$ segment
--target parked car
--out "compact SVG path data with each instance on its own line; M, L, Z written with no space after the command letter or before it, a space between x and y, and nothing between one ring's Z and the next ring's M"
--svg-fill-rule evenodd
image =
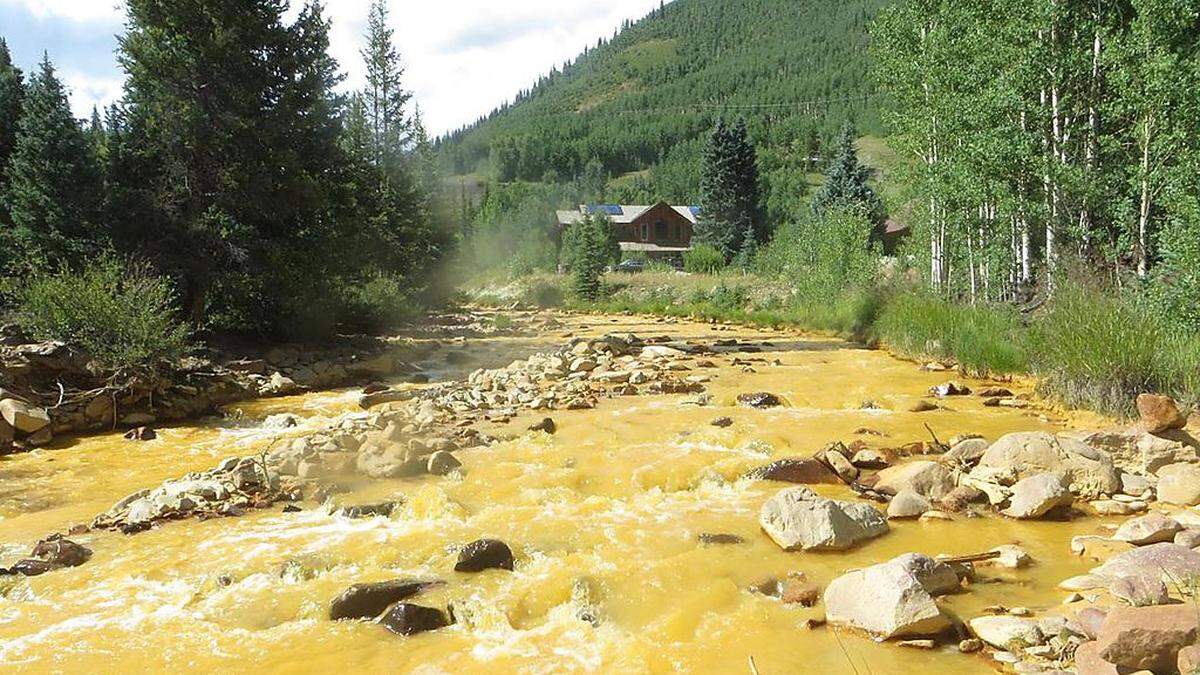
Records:
M646 268L646 262L643 260L631 259L627 259L614 266L612 271L620 273L636 273L644 271Z

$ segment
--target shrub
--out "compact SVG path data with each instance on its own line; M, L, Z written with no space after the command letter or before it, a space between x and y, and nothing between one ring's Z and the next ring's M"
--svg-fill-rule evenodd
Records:
M145 264L123 262L115 257L105 256L88 264L79 272L63 271L56 274L34 276L17 290L18 319L36 338L60 340L84 350L105 367L112 369L154 369L162 363L183 356L190 348L189 329L175 316L173 287L166 278L155 276Z
M1025 332L1015 309L1006 306L964 305L933 296L912 292L897 294L885 303L870 334L898 352L909 355L952 358L969 371L976 373L1017 373L1026 370L1027 358Z
M412 318L418 313L416 305L410 296L403 280L396 275L378 274L349 290L349 306L334 314L343 314L349 323L357 328L372 331L379 331L394 327L399 323ZM332 334L334 327L330 326L324 335Z
M726 267L725 255L715 246L708 244L699 244L683 254L685 271L695 274L716 274Z
M554 308L561 307L565 301L565 293L561 286L551 281L543 279L537 279L524 294L526 302L541 308Z

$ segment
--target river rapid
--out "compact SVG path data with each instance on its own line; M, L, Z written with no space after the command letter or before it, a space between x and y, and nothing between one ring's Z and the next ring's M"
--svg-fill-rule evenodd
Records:
M930 413L903 412L954 373L922 371L917 365L837 340L798 334L636 317L560 316L563 326L531 337L470 339L456 348L466 356L449 366L441 350L424 366L436 381L462 378L476 367L499 367L577 336L627 332L709 342L731 338L768 345L749 369L722 357L708 386L710 406L688 404L694 396L639 396L602 400L594 410L554 411L557 435L523 431L546 414L527 414L486 430L511 440L458 454L463 469L449 476L366 482L334 499L340 504L403 500L392 516L351 520L309 501L293 514L277 506L241 517L171 522L134 536L98 531L71 538L95 551L90 563L32 578L0 578L0 670L26 672L390 672L453 673L670 672L751 673L751 658L759 673L979 673L995 669L987 655L961 655L952 646L930 651L880 644L854 632L807 625L823 613L747 590L761 581L801 571L821 587L847 570L882 562L902 553L967 554L1017 542L1038 561L1028 570L986 570L967 592L943 599L944 607L967 618L994 604L1052 610L1066 595L1055 584L1093 565L1070 554L1070 537L1099 531L1102 519L1036 523L995 517L893 522L890 534L841 553L787 553L760 531L757 514L764 501L787 485L739 478L748 470L782 457L810 455L832 441L862 440L870 447L896 447L929 439L926 423L943 439L968 432L993 440L1009 432L1083 428L1103 421L1045 409L985 408L977 397L948 398ZM313 433L340 415L359 414L356 391L337 391L244 404L220 418L160 431L157 441L127 442L116 433L69 439L50 449L0 459L0 547L24 554L41 536L89 521L130 492L264 448L279 437ZM449 583L420 597L421 604L455 607L455 626L403 639L371 623L328 621L328 601L351 584L401 577L441 578ZM516 554L516 571L469 575L452 572L458 546L485 536L506 541ZM734 398L748 391L772 391L787 402L773 411L738 408ZM266 430L260 420L281 411L301 416L300 427ZM734 545L701 545L699 533L734 533L747 541ZM818 486L821 494L853 500L850 488ZM729 429L709 424L720 415L735 420ZM1019 394L1030 390L1028 382L1005 382ZM973 388L989 384L955 377ZM855 434L866 427L883 435Z

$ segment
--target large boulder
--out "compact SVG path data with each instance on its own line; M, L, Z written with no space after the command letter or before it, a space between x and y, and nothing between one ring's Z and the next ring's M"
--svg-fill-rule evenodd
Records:
M1151 394L1140 394L1137 399L1137 407L1143 428L1148 432L1154 434L1176 429L1184 429L1187 424L1187 418L1181 413L1174 400L1166 396Z
M15 399L9 398L0 400L0 415L6 423L19 432L26 434L32 434L42 430L50 424L50 419L46 410Z
M1111 580L1124 577L1157 577L1169 585L1185 580L1200 578L1200 552L1172 543L1159 543L1132 549L1114 556L1092 571L1092 575Z
M1088 445L1108 453L1118 468L1136 474L1149 475L1170 464L1200 462L1200 457L1195 440L1184 432L1173 432L1165 436L1134 429L1129 431L1109 431L1088 433L1075 436Z
M842 485L843 481L828 465L814 458L785 458L752 470L746 474L746 477L757 480L767 480L799 484L825 484Z
M1189 604L1145 607L1122 607L1111 609L1097 634L1097 649L1104 660L1117 666L1134 670L1144 669L1159 673L1174 672L1179 652L1185 647L1196 644L1198 635L1196 608Z
M832 623L852 626L884 638L937 635L951 626L951 621L939 608L933 596L912 571L912 561L898 559L848 573L832 581L823 593L827 620Z
M1013 493L1008 506L1001 512L1007 516L1018 519L1034 519L1042 517L1054 509L1071 505L1074 497L1064 484L1061 475L1046 473L1027 477L1013 485Z
M780 492L763 504L758 520L764 532L785 550L841 550L888 533L888 522L879 511L867 504L830 500L807 488L791 488Z
M1011 433L994 442L984 454L971 474L986 477L998 470L1014 472L1018 480L1046 472L1064 475L1073 493L1086 498L1115 494L1122 488L1119 474L1108 454L1076 439L1065 436L1057 436L1044 432Z
M1122 524L1113 535L1113 539L1130 543L1136 546L1173 541L1176 533L1183 529L1179 523L1159 513L1150 513L1150 514L1129 520Z
M355 619L374 619L392 605L443 583L439 581L427 581L406 579L352 585L332 600L330 606L330 618L334 620Z
M781 491L767 501L760 510L760 523L764 531L780 546L786 550L842 550L887 533L889 528L885 518L879 511L869 505L835 500L822 497L806 487L797 487Z
M931 461L917 461L888 468L879 472L874 489L884 494L895 495L906 489L933 500L939 500L955 488L955 480L950 471L940 463Z
M1167 465L1157 472L1158 482L1156 488L1158 500L1165 503L1187 506L1192 506L1200 504L1200 465L1185 463Z

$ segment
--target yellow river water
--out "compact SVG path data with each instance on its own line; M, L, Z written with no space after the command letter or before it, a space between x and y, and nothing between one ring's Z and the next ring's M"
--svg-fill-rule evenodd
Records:
M460 453L462 475L378 482L337 498L344 504L402 497L406 504L391 517L348 520L307 503L299 514L273 509L239 518L169 523L135 536L96 532L74 538L96 552L82 567L0 585L0 669L27 672L336 672L501 673L513 672L749 673L751 657L760 673L972 673L992 671L990 658L877 644L858 634L803 625L822 610L796 607L745 589L763 579L800 571L821 585L847 570L910 552L964 554L1012 542L1027 547L1038 563L1027 571L985 571L983 581L943 604L967 619L993 603L1056 612L1064 595L1055 584L1090 567L1068 551L1071 535L1096 532L1101 521L1017 522L995 518L893 523L892 532L849 553L786 553L760 532L756 517L762 502L785 485L739 480L742 472L778 457L809 454L832 440L851 441L860 426L888 434L864 439L872 446L896 446L927 438L926 422L943 438L972 431L993 439L1010 431L1066 428L1099 420L982 407L979 398L951 399L942 411L900 412L949 375L831 339L634 318L568 317L566 326L532 338L471 339L463 348L471 360L455 367L430 361L436 377L453 378L476 366L495 367L565 341L563 336L622 331L710 341L717 338L769 339L782 366L758 365L756 374L725 364L709 387L715 402L706 408L681 404L685 396L635 397L603 401L595 410L554 413L558 435L526 434L528 416L496 429L515 438L486 449ZM113 433L79 438L52 449L0 459L0 542L24 553L40 536L88 521L126 494L236 455L251 454L282 434L306 433L355 408L356 392L329 392L241 405L242 421L217 420L161 431L158 441L132 444ZM349 584L407 576L441 578L451 583L419 600L423 604L454 604L459 623L441 631L402 639L373 624L327 621L328 601ZM456 546L481 537L501 538L514 548L518 569L471 575L453 573ZM784 397L789 406L768 412L735 408L734 397L744 391L771 391ZM263 430L255 421L284 410L307 418L300 428L284 432ZM745 544L707 547L696 543L699 532L740 534ZM601 618L595 627L577 617L584 587ZM729 430L708 425L721 414L736 420ZM848 490L828 486L823 494L852 498ZM868 399L881 409L861 410Z

